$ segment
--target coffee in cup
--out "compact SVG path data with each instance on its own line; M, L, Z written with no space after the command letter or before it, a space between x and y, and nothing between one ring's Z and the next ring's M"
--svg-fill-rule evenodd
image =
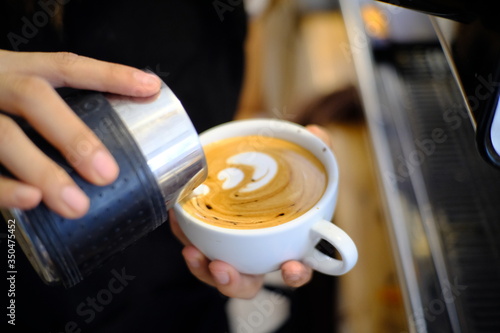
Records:
M251 135L224 139L203 146L208 168L208 177L202 185L182 202L183 210L206 223L221 227L239 229L253 229L271 227L290 221L302 215L314 206L323 195L328 180L325 167L313 154L304 148L287 140L259 135Z
M354 242L344 231L331 222L337 199L339 179L338 166L332 151L324 142L303 127L286 121L270 119L253 119L235 121L217 126L202 133L200 139L208 164L209 179L203 186L199 186L189 198L174 205L174 210L179 226L191 243L210 259L224 261L243 274L263 274L279 269L284 262L297 260L322 273L332 275L340 275L349 271L356 263L358 254ZM327 242L338 251L340 258L334 258L318 249L319 242Z

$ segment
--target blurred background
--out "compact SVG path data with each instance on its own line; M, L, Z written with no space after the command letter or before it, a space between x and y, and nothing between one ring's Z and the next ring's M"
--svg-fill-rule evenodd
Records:
M247 8L251 14L249 35L247 43L247 69L243 95L237 118L270 117L290 120L305 124L312 123L323 125L331 135L341 174L338 204L333 221L351 235L358 247L360 261L352 271L341 277L329 277L316 273L311 284L294 292L294 308L292 322L284 332L403 332L407 331L404 307L384 216L367 129L357 88L357 79L344 20L338 1L325 0L277 1L248 1ZM273 332L276 328L250 325L255 332ZM256 310L251 301L247 301L249 314ZM244 327L236 325L236 331L244 331ZM232 300L233 304L246 302Z
M250 16L245 83L237 118L270 117L290 120L303 124L315 123L325 127L331 135L341 174L338 204L333 221L349 233L359 248L359 262L352 271L342 277L329 277L316 273L311 283L302 289L284 291L278 277L269 275L267 288L253 301L230 300L228 309L235 332L471 332L499 332L500 328L500 214L497 203L500 197L500 173L489 138L493 141L498 134L488 122L493 122L499 94L500 52L500 29L483 2L434 0L396 1L405 8L370 0L247 0L246 6ZM273 299L272 292L288 296L273 303L273 314L262 310Z

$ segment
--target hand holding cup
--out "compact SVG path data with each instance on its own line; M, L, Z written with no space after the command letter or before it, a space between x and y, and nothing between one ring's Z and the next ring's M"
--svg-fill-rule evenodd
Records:
M357 260L357 250L350 237L331 222L338 191L338 168L333 154L327 145L305 128L285 121L269 120L246 120L233 122L216 127L202 134L200 138L204 146L229 138L251 136L258 136L275 138L296 144L310 152L323 164L327 179L324 190L316 186L305 196L310 197L316 190L320 193L318 201L301 215L285 222L261 228L229 228L208 223L185 209L186 201L175 206L175 210L180 226L187 239L211 260L223 261L233 266L240 272L248 274L261 274L279 269L284 262L299 261L323 273L334 275L344 274L352 268ZM341 256L341 260L332 258L317 250L316 246L320 240L325 240L337 249ZM303 176L307 180L310 174L306 172ZM304 189L296 189L299 193L303 193ZM250 160L241 164L252 164ZM305 184L312 184L306 180ZM243 150L236 153L241 154Z

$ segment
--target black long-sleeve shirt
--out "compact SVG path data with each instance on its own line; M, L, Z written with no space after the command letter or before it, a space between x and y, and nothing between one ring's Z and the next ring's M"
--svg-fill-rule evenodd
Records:
M0 0L0 48L24 51L68 51L95 58L151 70L159 75L172 89L181 101L199 132L231 119L237 106L243 72L243 45L246 29L246 16L241 1L181 0L106 0L50 0L32 1L36 5L30 10L26 10L25 1ZM25 332L217 332L227 332L224 310L225 298L214 289L203 284L190 274L181 256L181 245L170 232L167 222L71 289L45 286L19 250L17 258L18 270L16 285L16 328ZM55 2L64 3L64 15L56 14ZM0 224L1 232L5 232L5 223ZM52 23L62 19L57 25Z

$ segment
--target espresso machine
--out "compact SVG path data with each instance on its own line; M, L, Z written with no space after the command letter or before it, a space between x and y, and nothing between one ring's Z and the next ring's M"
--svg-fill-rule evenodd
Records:
M500 332L500 112L499 108L500 86L500 22L494 9L485 0L341 0L340 4L349 39L349 51L354 63L376 164L398 276L403 293L409 332Z
M466 103L469 115L476 132L477 147L484 159L496 167L500 167L500 112L497 112L499 107L500 85L500 22L497 14L490 4L483 0L479 1L463 0L459 1L445 0L381 0L381 1L423 12L435 16L434 20L439 38Z

